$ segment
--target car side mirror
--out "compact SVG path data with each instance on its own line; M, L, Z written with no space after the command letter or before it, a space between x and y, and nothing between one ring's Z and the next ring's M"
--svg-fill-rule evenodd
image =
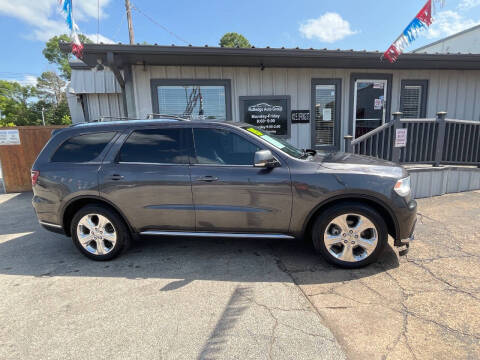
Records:
M256 152L255 151L254 162L254 166L257 167L273 168L279 166L280 164L276 158L275 158L270 150L260 150Z

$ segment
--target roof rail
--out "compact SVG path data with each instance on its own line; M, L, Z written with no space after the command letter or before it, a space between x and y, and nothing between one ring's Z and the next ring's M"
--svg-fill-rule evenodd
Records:
M191 121L188 118L175 115L161 114L151 113L153 114L147 114L146 118L142 119L126 117L116 116L103 116L98 119L90 121L87 121L76 123L69 126L72 127L83 124L87 124L92 123L122 121L137 120L147 120L166 119L170 119L180 121Z
M190 121L190 119L184 116L173 115L165 114L149 113L151 114L147 114L147 119L159 119L166 118L173 119L181 121Z

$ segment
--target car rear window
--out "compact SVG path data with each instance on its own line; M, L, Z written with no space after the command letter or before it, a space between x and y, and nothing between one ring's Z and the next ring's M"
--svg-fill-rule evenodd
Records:
M50 160L53 162L86 162L91 161L97 158L111 140L115 134L115 132L103 132L99 133L94 133L81 135L73 137L64 142L57 150Z

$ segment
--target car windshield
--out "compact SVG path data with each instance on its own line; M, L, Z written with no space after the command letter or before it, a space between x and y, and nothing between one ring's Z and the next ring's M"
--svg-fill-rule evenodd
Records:
M276 148L281 151L291 156L299 159L303 158L307 158L309 154L308 154L303 150L301 150L290 144L286 141L279 137L265 132L264 130L257 128L253 126L245 126L241 128L260 138Z

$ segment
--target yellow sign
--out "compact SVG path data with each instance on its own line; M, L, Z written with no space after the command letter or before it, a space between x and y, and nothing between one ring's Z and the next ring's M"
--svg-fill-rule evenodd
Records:
M265 135L261 132L253 128L248 128L247 130L252 133L258 136L262 136Z

